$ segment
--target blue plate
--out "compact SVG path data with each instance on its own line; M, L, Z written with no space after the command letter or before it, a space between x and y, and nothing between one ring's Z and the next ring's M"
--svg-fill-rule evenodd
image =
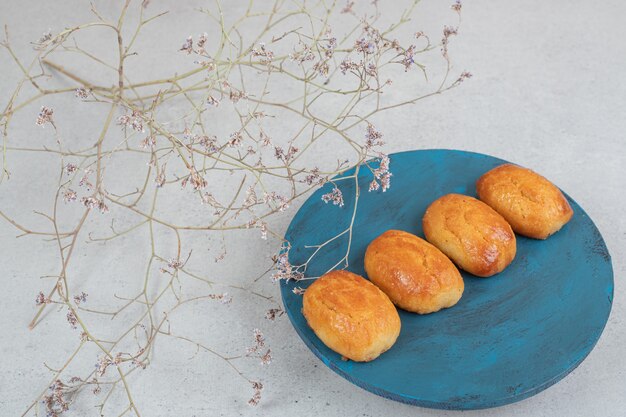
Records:
M396 345L371 363L343 362L339 355L327 348L309 328L301 312L303 296L292 293L294 287L306 288L312 280L282 282L281 289L284 306L295 329L311 351L335 372L364 389L387 398L423 407L449 409L478 409L499 406L529 397L549 387L564 377L583 361L597 342L609 317L613 295L613 275L610 256L601 235L590 218L575 201L567 197L574 211L573 219L559 232L545 241L517 237L517 257L504 272L490 278L478 278L464 272L465 292L457 305L437 313L422 316L400 311L402 329ZM378 235L388 229L400 229L422 236L421 219L426 208L433 200L447 193L475 194L475 182L482 174L506 161L482 154L450 150L418 150L391 155L392 187L386 192L366 192L373 175L368 168L360 167L357 175L360 193L353 229L348 270L364 276L363 258L367 245ZM355 178L336 181L344 196L345 206L341 207L323 203L320 196L331 191L334 186L327 184L308 199L291 222L285 237L290 244L289 259L292 265L304 264L314 253L315 248L348 228L354 210ZM306 277L317 277L337 263L347 251L349 234L345 233L319 249L307 264Z

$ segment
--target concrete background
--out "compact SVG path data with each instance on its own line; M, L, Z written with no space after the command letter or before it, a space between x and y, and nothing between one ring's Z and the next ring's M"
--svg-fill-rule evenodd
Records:
M544 1L490 2L479 0L464 4L463 26L451 49L456 70L469 69L475 76L457 89L412 107L406 107L375 121L386 136L388 152L419 148L452 148L481 152L507 159L539 171L560 186L585 209L601 231L612 256L615 275L615 296L610 320L599 343L582 365L558 384L529 399L497 409L463 413L416 408L386 400L357 388L330 371L307 350L285 317L272 324L262 318L267 306L245 298L235 299L227 315L215 317L200 306L191 306L173 320L181 333L209 334L207 340L226 351L236 351L249 344L252 327L262 328L274 353L274 362L263 370L257 364L241 363L244 370L260 377L266 386L260 407L252 409L246 403L252 391L229 371L225 364L201 353L193 359L195 348L165 338L158 342L154 364L130 380L139 409L147 416L263 415L268 416L456 416L597 416L617 417L626 415L626 327L625 323L626 219L623 215L626 168L626 82L624 76L626 41L621 24L626 10L623 2ZM35 238L14 238L16 231L5 222L0 221L0 259L3 295L0 319L0 410L2 415L20 415L46 384L50 375L42 363L54 366L76 346L76 336L64 321L64 314L53 314L32 333L26 327L35 310L33 299L42 288L40 276L55 273L59 265L52 245ZM17 0L0 2L0 24L9 26L14 45L24 59L33 53L28 44L50 28L54 33L69 25L93 20L84 1L45 2ZM0 187L0 208L25 222L39 222L32 209L48 210L51 201L44 188L51 169L31 153L11 153L12 179ZM93 259L75 271L86 276L85 289L103 282L124 290L133 275L142 269L123 257L134 242L130 239L121 247L86 249L79 259ZM203 3L153 0L151 11L172 10L167 27L159 27L146 44L158 64L161 49L178 49L186 36L203 32L204 21L193 11ZM267 255L275 249L275 243L252 240L246 233L235 233L232 238L242 261L226 264L234 278L250 279L267 266ZM0 54L0 103L2 107L20 74L4 50ZM435 28L447 23L439 3L427 0L418 9L416 21ZM67 415L96 415L91 398L80 399ZM12 133L14 140L28 140L32 127L18 127ZM296 204L274 226L283 232L297 208ZM278 287L266 280L257 289L265 294L278 296ZM106 16L114 16L116 5L101 1L97 4ZM169 62L145 67L146 73L166 72ZM240 10L241 3L225 2L224 15ZM320 159L333 160L334 149L319 152ZM78 130L90 133L90 122L77 122ZM77 365L88 366L94 358L86 355ZM113 397L112 404L124 405L124 397ZM391 1L381 1L381 7L391 7Z

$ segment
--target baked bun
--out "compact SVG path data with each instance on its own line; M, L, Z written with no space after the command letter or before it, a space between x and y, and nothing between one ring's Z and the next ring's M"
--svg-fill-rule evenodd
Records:
M461 268L466 271L477 276L486 277L499 273L507 267L515 257L516 251L516 239L511 227L502 216L486 204L472 197L458 194L448 194L436 200L428 207L422 221L424 233L427 240L437 247Z
M528 169L510 164L505 164L492 169L479 178L476 187L479 198L498 212L509 222L515 232L528 237L539 239L545 239L556 232L571 219L573 212L565 197L558 188L544 177Z
M455 305L461 297L464 289L464 283L461 275L455 266L439 249L422 239L414 235L403 231L391 230L385 232L370 243L365 254L365 269L370 280L386 293L395 305L405 310L421 314L431 313Z
M326 346L346 358L359 362L371 361L390 348L399 336L401 325L397 310L387 296L378 287L356 274L342 270L326 273L305 290L303 298L303 313L310 327Z

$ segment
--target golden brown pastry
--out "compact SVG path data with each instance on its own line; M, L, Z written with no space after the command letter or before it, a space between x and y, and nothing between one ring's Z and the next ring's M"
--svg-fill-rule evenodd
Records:
M503 217L486 204L472 197L458 194L448 194L436 200L428 207L422 221L424 233L427 240L437 247L461 268L469 273L482 277L487 277L498 273L505 269L515 257L516 251L516 240L512 229Z
M375 285L358 275L344 270L330 272L322 276L306 289L303 298L303 313L310 327L327 347L349 359L360 362L371 361L390 348L399 336L401 325L397 310L387 296Z
M371 242L366 251L365 258L365 269L370 280L386 293L395 305L405 310L421 314L432 313L444 308L450 307L457 303L461 297L464 289L464 283L461 275L455 266L439 249L422 239L407 232L395 230L388 230Z
M528 169L510 164L506 164L497 167L484 174L478 181L476 186L479 198L498 212L509 222L515 232L528 237L539 239L545 239L559 230L571 219L573 212L566 199L558 188L544 177Z

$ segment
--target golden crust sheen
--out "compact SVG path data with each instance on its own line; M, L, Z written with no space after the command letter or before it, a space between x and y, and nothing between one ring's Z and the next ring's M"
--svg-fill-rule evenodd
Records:
M322 276L306 289L303 298L303 313L310 327L327 347L349 359L360 362L371 361L390 348L399 336L401 325L397 310L387 296L375 285L358 275L347 271L340 270L330 272Z
M448 194L436 200L428 207L422 221L425 238L442 251L457 265L462 269L476 276L487 277L498 273L505 269L514 259L516 252L516 239L511 227L502 216L486 204L472 197L458 194Z
M461 297L464 289L464 283L461 275L455 266L439 249L422 239L414 235L403 231L389 230L384 233L371 242L366 251L365 258L365 269L370 280L386 293L395 305L405 310L421 314L432 313L444 308L450 307L457 303Z
M559 230L572 218L573 211L566 199L559 189L544 177L528 169L510 164L506 164L497 167L484 174L477 182L476 187L479 198L498 212L510 223L514 231L525 236L538 239L545 239Z

